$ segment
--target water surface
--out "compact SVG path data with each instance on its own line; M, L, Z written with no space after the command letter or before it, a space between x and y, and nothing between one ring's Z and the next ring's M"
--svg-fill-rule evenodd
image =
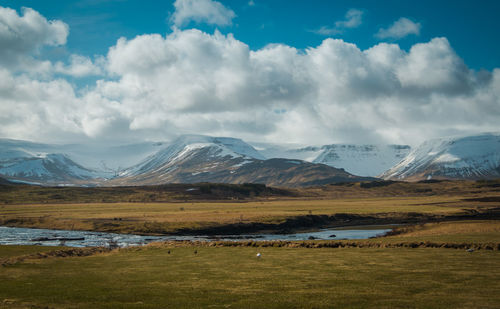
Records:
M204 235L194 236L147 236L98 232L82 231L58 230L25 228L5 227L0 227L0 245L39 245L52 246L87 247L102 246L107 247L111 245L115 245L121 247L138 246L157 241L165 241L169 240L178 241L183 241L187 240L192 241L237 240L297 240L320 239L365 239L382 235L391 230L387 228L359 229L327 229L315 232L287 234L266 234L232 235L208 236Z

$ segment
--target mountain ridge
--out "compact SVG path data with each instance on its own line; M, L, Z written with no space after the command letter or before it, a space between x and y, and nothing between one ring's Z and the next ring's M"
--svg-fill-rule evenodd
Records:
M500 178L500 133L485 133L477 135L439 138L426 141L409 153L407 157L396 165L380 176L385 179L413 181L428 179L489 179Z
M283 159L266 159L251 146L239 139L229 138L217 138L191 135L179 137L169 146L155 154L136 166L124 171L119 178L110 181L119 185L130 184L148 185L160 182L179 183L213 182L224 183L260 183L277 186L302 186L306 184L323 184L329 182L350 181L366 179L349 174L343 170L320 164L311 163L299 160Z
M90 147L76 144L66 145L45 144L9 139L0 139L0 176L12 181L49 185L97 185L101 186L209 182L236 183L254 182L279 186L300 186L324 184L330 182L348 182L374 179L373 175L392 180L416 181L430 178L443 179L483 179L500 178L500 133L485 133L471 136L443 138L426 141L413 150L408 145L376 145L332 144L320 146L306 146L257 143L250 144L238 138L197 135L183 135L170 142L145 142L127 145ZM93 163L92 168L84 163Z

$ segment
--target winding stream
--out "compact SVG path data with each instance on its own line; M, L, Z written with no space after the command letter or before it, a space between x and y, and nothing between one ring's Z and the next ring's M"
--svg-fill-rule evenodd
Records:
M147 236L98 232L82 231L58 230L25 228L5 227L0 226L0 245L34 245L79 247L108 246L113 245L121 247L137 246L156 241L186 241L184 240L195 241L234 240L297 240L320 239L340 240L341 239L365 239L382 235L391 230L387 228L359 229L345 229L341 228L333 229L327 229L315 232L288 234L263 234L241 235L231 235L209 236L204 235L196 236Z

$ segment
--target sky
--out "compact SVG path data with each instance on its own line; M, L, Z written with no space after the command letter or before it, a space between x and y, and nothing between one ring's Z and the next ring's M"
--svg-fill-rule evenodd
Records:
M186 0L164 1L142 0L17 1L0 0L0 137L54 143L126 143L169 140L181 134L199 134L237 137L249 141L314 145L337 143L370 144L408 144L414 146L430 138L500 131L500 20L496 16L500 9L499 1L370 1Z

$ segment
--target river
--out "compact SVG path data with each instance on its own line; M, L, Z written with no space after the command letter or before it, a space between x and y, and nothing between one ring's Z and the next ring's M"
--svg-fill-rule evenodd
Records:
M0 226L0 245L35 245L81 247L90 247L101 246L108 247L112 245L121 247L138 246L157 241L203 241L226 240L283 240L288 241L292 240L325 239L333 240L348 239L365 239L382 235L391 230L387 228L375 227L359 229L347 229L343 228L327 229L315 232L288 234L262 234L240 235L231 235L209 236L204 235L196 236L147 236L98 232L82 231L58 230L25 228L7 227Z

